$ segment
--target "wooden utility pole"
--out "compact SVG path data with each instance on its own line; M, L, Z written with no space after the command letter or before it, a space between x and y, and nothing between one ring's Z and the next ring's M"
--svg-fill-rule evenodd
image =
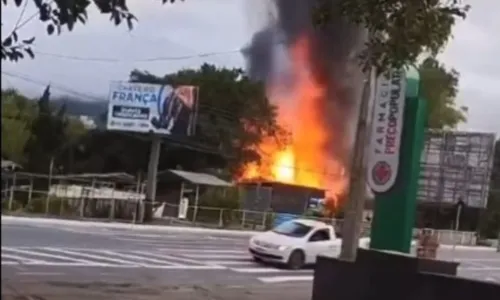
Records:
M363 86L362 98L361 98L354 146L351 166L349 190L348 191L348 199L344 221L342 227L342 241L340 259L347 261L354 261L356 257L359 240L359 236L361 229L364 206L366 195L366 157L365 153L367 144L369 115L372 90L371 86L374 86L375 77L374 70L370 70L369 79L365 79Z

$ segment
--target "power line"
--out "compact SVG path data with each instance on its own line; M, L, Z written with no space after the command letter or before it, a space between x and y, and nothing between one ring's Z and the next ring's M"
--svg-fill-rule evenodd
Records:
M190 55L174 56L161 56L148 58L138 59L122 59L99 57L88 57L68 55L46 52L38 51L34 51L35 54L45 56L63 59L69 60L91 62L114 63L120 63L141 62L145 63L149 62L172 61L187 60L187 59L208 57L231 54L241 53L242 49L235 49L233 50L220 51L212 52L207 52Z
M17 74L7 71L2 71L0 72L4 75L23 80L27 82L33 83L38 85L45 86L49 85L53 88L76 96L85 99L90 99L102 102L107 100L104 97L100 97L86 94L74 90L65 86L59 84L55 84L51 82L44 82L29 77L29 76L21 74ZM208 104L201 103L201 101L198 101L198 107L206 111L215 113L219 117L224 117L229 120L236 121L235 114L229 110L225 109L218 108Z
M20 21L21 23L22 17L23 17L27 7L28 1L25 1L22 9L15 24L14 29L12 30L13 32L17 30L19 27Z
M10 35L9 33L9 37L13 35L12 34L23 27L40 14L40 11L38 10L26 19L25 20L21 22L21 20L24 14L27 7L27 3L30 2L26 0L21 12L11 33ZM46 5L51 6L54 1L55 0L52 0Z
M52 89L53 88L57 90L63 91L70 94L86 99L92 99L100 101L103 101L103 98L86 94L79 92L59 84L54 84L51 82L44 82L29 77L21 74L17 74L2 70L1 73L4 75L23 80L24 81L32 83L39 85L45 86L50 85Z

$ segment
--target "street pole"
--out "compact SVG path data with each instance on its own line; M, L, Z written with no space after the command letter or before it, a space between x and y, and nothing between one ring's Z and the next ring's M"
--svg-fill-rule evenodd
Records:
M141 219L146 222L152 220L152 215L153 203L155 199L156 195L156 188L157 174L160 154L161 146L161 137L153 133L152 137L149 161L148 165L146 187L146 195L143 208L143 216Z
M359 238L366 195L366 181L365 177L366 159L365 151L366 147L368 128L368 118L370 107L370 103L372 92L371 86L374 84L375 76L373 67L370 72L368 80L364 80L362 96L360 103L359 114L354 145L351 167L348 195L348 199L344 221L342 227L342 237L341 252L339 258L345 261L354 261L356 258L357 250L359 243Z

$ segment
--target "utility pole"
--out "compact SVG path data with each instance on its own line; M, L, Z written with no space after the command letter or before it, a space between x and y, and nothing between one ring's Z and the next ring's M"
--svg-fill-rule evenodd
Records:
M351 167L347 207L344 220L342 227L342 239L340 259L346 261L353 261L355 260L359 243L359 238L362 222L362 218L366 194L366 156L365 154L368 135L368 121L369 116L371 95L375 80L375 75L374 68L371 69L368 79L364 80L362 96L359 109L359 114L356 131Z
M154 201L156 196L156 192L157 174L159 161L161 148L161 137L153 132L152 137L151 143L150 154L147 173L146 190L146 194L143 209L142 217L140 218L143 222L147 222L151 221L152 217L152 213Z

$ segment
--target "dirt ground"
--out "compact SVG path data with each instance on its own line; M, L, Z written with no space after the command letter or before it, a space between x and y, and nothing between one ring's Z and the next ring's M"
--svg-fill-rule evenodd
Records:
M276 285L229 286L160 286L150 287L142 285L126 284L87 283L83 284L58 282L37 283L33 282L11 282L2 280L2 300L116 300L211 300L257 300L276 299L299 300L307 300L311 298L311 286L286 285L288 286Z

